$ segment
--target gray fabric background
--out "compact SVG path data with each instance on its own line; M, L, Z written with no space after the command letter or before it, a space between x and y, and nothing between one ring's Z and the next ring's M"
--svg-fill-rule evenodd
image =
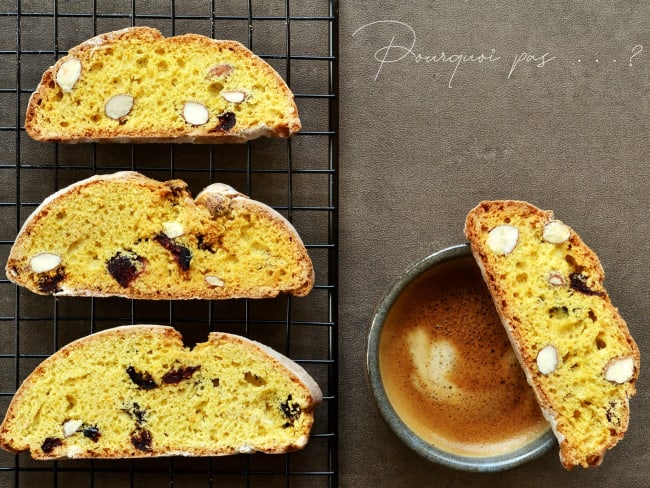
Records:
M633 2L483 2L457 0L430 2L340 2L340 198L340 486L598 486L635 487L650 486L649 410L650 375L644 359L650 351L648 324L648 226L646 218L649 206L648 113L650 106L650 8ZM554 213L575 228L600 257L607 274L605 285L641 348L642 364L637 396L631 401L631 421L627 435L597 469L563 471L556 449L536 461L510 471L488 475L462 473L433 465L414 454L386 427L373 402L365 377L366 336L372 312L381 296L404 267L438 249L464 241L463 225L466 212L482 199L522 198ZM499 60L462 63L449 84L454 65L449 62L426 62L424 57L443 53L491 56ZM539 60L519 63L508 79L514 57L526 52ZM392 62L380 65L375 56Z

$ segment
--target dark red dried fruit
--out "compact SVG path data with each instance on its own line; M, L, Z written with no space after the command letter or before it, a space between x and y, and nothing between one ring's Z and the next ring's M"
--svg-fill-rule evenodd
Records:
M126 253L119 252L107 262L107 270L116 281L124 288L128 287L131 282L144 270L144 259L141 257L133 253L126 254Z
M236 124L236 115L232 112L225 112L218 116L219 124L218 122L217 126L210 130L210 132L224 132L229 130L233 128Z
M590 289L587 283L587 277L581 273L572 273L569 275L570 281L570 288L586 295L590 295L603 296L604 292Z
M137 402L134 402L131 409L130 408L129 413L136 419L136 423L140 425L141 424L145 422L145 418L146 412L143 408L142 410L140 406Z
M97 426L84 426L82 430L83 435L87 438L91 439L94 442L98 442L99 438L101 434Z
M152 436L151 432L143 428L139 427L131 433L131 441L134 446L138 449L142 451L150 451L152 450L151 446L152 442Z
M195 371L200 370L201 366L189 366L171 371L165 374L162 378L162 382L168 384L175 384L181 381L190 379Z
M205 240L205 236L201 234L197 235L197 245L198 249L207 251L211 253L215 253L216 252L209 244L205 243L204 238Z
M57 447L62 445L62 439L58 438L49 437L44 440L44 441L41 446L41 450L42 449L44 453L49 453L54 449Z
M232 129L236 123L236 115L232 112L226 112L218 117L219 123L219 129L225 131Z
M150 373L145 372L143 373L136 370L133 366L128 366L126 371L130 378L132 382L139 386L140 389L147 390L156 388L158 386L153 379Z
M171 253L178 264L183 271L189 270L192 255L189 249L181 245L174 243L165 233L160 233L154 237L154 240Z
M40 290L44 293L51 294L61 291L57 285L65 278L65 273L63 268L57 268L55 272L51 274L46 275L39 278L38 286Z
M287 427L293 426L295 421L300 417L301 413L301 408L299 404L295 402L292 402L292 395L289 394L286 403L281 403L280 407L284 414L288 420L283 426L286 428Z

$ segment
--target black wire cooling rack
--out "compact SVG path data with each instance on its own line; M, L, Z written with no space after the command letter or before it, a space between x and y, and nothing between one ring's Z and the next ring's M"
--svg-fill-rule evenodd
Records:
M206 340L209 331L220 330L241 334L267 344L302 364L318 381L324 393L324 403L318 407L310 441L304 450L282 455L255 454L208 458L164 458L141 460L77 460L35 462L26 454L0 453L0 487L58 486L63 487L202 487L320 487L337 485L337 266L338 168L337 2L311 0L161 0L67 1L37 0L10 2L0 1L0 259L4 263L22 222L45 197L62 187L96 173L135 170L160 180L179 178L187 181L194 194L212 182L222 181L283 213L299 231L313 260L317 277L315 289L307 298L280 297L276 299L175 302L132 301L115 298L55 298L32 295L4 279L0 280L0 410L3 415L16 389L37 364L68 342L98 330L124 324L149 323L172 325L182 332L188 345ZM267 61L286 79L295 95L304 129L290 140L264 138L238 145L131 145L103 144L59 145L34 142L22 129L26 103L44 71L71 47L94 35L134 25L150 25L168 36L192 32L212 37L239 40Z

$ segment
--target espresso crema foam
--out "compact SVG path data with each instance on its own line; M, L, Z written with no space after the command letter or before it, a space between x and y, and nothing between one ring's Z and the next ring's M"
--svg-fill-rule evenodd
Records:
M397 414L419 437L443 450L460 455L478 457L498 455L519 449L544 433L548 428L511 347L475 261L470 256L446 262L417 278L399 296L387 317L380 340L379 354L380 374L388 397Z

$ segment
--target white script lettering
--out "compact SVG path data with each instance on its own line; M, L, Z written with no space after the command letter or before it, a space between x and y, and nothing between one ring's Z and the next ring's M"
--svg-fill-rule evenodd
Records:
M551 54L548 52L542 55L537 56L531 53L524 52L518 56L515 56L512 63L511 68L507 76L509 80L518 64L522 62L529 63L536 63L536 67L542 68L547 63L555 59L555 57L547 57Z
M468 63L485 63L494 62L500 59L496 54L495 49L491 49L489 54L482 53L478 54L456 53L452 54L441 52L425 55L415 51L415 47L417 38L415 30L409 25L400 21L388 20L381 20L366 24L356 30L352 35L354 37L362 31L377 25L388 25L392 28L390 41L374 52L374 58L379 65L373 81L377 80L385 65L409 60L419 63L447 63L454 66L448 80L448 87L452 89L452 83L461 65ZM396 34L400 34L407 42L396 41Z

